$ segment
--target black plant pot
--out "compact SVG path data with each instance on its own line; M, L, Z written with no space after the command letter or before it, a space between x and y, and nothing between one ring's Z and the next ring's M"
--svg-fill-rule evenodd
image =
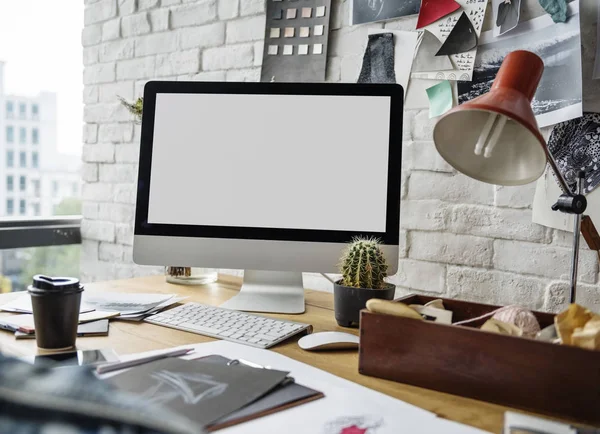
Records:
M364 309L368 300L375 298L379 299L392 300L394 296L396 287L392 284L386 284L385 289L377 289L357 288L340 285L340 281L334 283L334 308L336 321L340 326L345 327L358 326L360 317L360 310Z

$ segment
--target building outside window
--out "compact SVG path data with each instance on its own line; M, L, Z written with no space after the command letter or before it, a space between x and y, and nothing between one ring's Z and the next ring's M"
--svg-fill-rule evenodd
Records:
M6 180L7 186L7 191L12 192L14 189L14 179L12 175L8 175Z
M21 119L25 119L26 117L26 104L24 103L20 103L19 106L19 116Z
M58 181L54 180L52 183L52 187L53 195L57 195L58 193Z
M26 201L23 199L22 198L19 202L19 211L20 215L25 215L26 213Z
M33 187L34 193L35 196L38 197L40 196L40 180L38 179L34 179L36 180L32 180Z
M72 196L77 196L78 192L78 183L76 182L75 181L72 185Z
M26 156L26 152L22 151L21 150L19 157L20 163L20 167L25 169L27 161Z
M8 150L7 153L6 157L7 163L7 167L10 168L14 167L14 153L12 150Z
M19 178L19 188L22 192L26 191L26 177L23 175L22 174Z
M40 204L38 203L34 203L33 206L33 212L34 216L40 216Z
M8 215L12 215L14 212L14 200L12 199L7 199L6 205L7 213Z
M12 126L7 126L6 129L6 142L9 143L14 143L14 127Z
M19 140L20 144L25 144L27 135L26 133L26 129L25 127L21 127L20 129Z
M32 107L32 115L33 119L38 119L39 117L39 107L37 104L33 104Z
M6 104L6 117L10 119L12 119L14 116L14 103L11 101L7 101Z
M37 145L39 142L39 131L37 128L33 128L32 131L32 144Z
M33 168L37 169L39 165L38 157L38 153L36 152L32 152L32 160L31 165L32 163L32 168Z

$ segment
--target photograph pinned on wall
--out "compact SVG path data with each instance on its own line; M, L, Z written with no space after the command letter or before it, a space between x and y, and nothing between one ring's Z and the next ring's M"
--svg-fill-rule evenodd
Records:
M493 35L497 37L504 34L509 31L514 29L519 23L521 3L521 0L492 0L493 31Z
M402 85L405 95L407 89L410 76L411 68L419 36L417 32L382 29L369 29L361 73L358 82L393 82ZM379 74L373 70L377 65L381 65L386 70ZM379 47L374 45L379 43ZM364 81L368 77L369 81ZM376 39L375 36L381 36ZM364 77L362 81L360 77Z
M393 19L406 16L415 15L419 13L421 0L351 0L350 15L351 25L353 25Z
M423 27L424 36L418 48L416 62L418 63L411 74L411 78L418 79L455 80L471 80L476 54L488 0L456 0L461 7L455 11L432 23Z
M566 23L555 23L548 14L528 21L522 22L512 31L497 38L493 36L493 31L488 31L481 34L472 80L458 83L459 104L468 101L489 91L504 58L509 52L519 49L531 51L541 57L544 63L544 71L532 103L532 107L540 128L582 116L582 78L579 15L579 1L569 3L569 17Z
M321 82L325 80L331 0L303 0L302 5L296 2L272 0L267 0L266 24L264 46L261 70L261 82Z

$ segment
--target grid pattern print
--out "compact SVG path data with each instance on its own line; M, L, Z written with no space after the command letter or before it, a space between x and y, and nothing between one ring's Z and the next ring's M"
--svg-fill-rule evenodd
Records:
M267 12L261 81L308 82L315 82L324 81L325 73L331 0L267 0Z

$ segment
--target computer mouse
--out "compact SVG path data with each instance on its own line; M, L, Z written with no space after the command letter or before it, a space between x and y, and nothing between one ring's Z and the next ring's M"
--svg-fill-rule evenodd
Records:
M330 350L353 349L357 349L359 344L359 337L350 333L338 332L319 332L304 336L298 341L298 345L304 350L311 351Z

